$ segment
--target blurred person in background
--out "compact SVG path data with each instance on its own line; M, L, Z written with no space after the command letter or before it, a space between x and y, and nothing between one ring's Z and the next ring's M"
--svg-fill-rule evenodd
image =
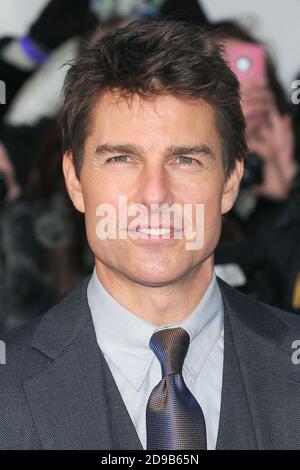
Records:
M0 122L16 94L28 78L37 71L40 66L49 60L52 54L59 46L72 37L77 36L82 36L97 26L97 18L90 8L91 1L87 0L50 0L46 5L38 17L34 19L26 34L20 38L16 37L2 37L0 40L0 75L2 80L6 83L7 93L7 98L5 106L0 107Z
M47 63L55 51L72 38L82 38L93 31L99 25L132 17L149 16L163 16L170 15L200 24L207 24L208 20L198 0L185 0L184 5L178 0L118 0L114 1L108 0L49 0L38 17L33 19L32 23L27 32L21 37L0 37L0 78L5 82L7 91L6 105L0 107L0 123L7 111L10 104L22 86L43 64Z
M264 67L264 72L256 70L251 75L251 70L246 70L239 72L235 64L231 63L240 79L241 102L246 121L248 154L241 192L235 207L235 212L243 226L245 235L253 235L273 226L286 208L290 200L299 190L298 178L299 172L299 127L292 121L292 109L284 90L279 81L274 64L264 45L257 40L244 28L233 22L227 21L214 24L215 35L219 42L223 44L226 59L230 64L231 58L227 52L245 45L254 45L263 50L264 58L250 57L249 61L253 60L252 67ZM242 57L241 67L247 67ZM258 65L258 61L265 62ZM251 53L257 54L257 51Z
M33 247L32 242L34 239L32 229L31 218L27 209L22 202L23 191L17 179L14 167L4 146L0 143L0 331L5 330L10 328L16 326L23 321L29 319L33 316L35 311L30 299L34 299L35 306L39 301L39 290L32 290L29 294L28 287L33 279L30 275L32 265L29 261L33 254Z
M68 276L62 278L61 271L66 271L69 257L68 247L75 240L78 233L72 224L72 216L64 209L63 196L54 180L58 177L50 171L57 158L57 153L50 144L50 136L53 135L54 122L59 106L59 93L63 80L64 73L56 70L66 61L75 56L75 48L63 45L74 37L83 37L87 32L96 27L98 20L89 0L50 0L37 18L33 18L32 23L25 35L21 37L0 37L0 76L6 86L6 103L0 106L0 182L1 201L0 214L0 274L1 278L0 299L0 331L8 330L21 324L40 314L52 305L74 285L69 280L72 273L76 278L76 268L73 263ZM43 175L44 193L37 189L41 183L40 171ZM59 147L60 137L56 131L57 146ZM45 197L47 186L50 193Z
M20 325L43 312L59 300L85 275L91 270L92 266L86 258L87 251L84 247L85 234L82 220L78 216L69 203L63 183L61 169L60 132L55 120L36 140L36 151L33 160L33 166L23 190L16 180L15 172L4 147L0 148L0 174L4 177L0 179L1 189L0 226L0 275L1 279L0 298L0 330L4 331Z
M299 126L292 118L291 107L277 77L275 68L264 46L246 30L234 22L222 22L214 25L216 38L224 46L224 56L240 79L241 104L245 116L248 151L241 191L234 209L225 221L222 239L216 254L217 273L243 292L260 300L300 314L300 252L299 248L300 230L299 135ZM248 66L256 68L252 74ZM261 73L264 66L266 73Z

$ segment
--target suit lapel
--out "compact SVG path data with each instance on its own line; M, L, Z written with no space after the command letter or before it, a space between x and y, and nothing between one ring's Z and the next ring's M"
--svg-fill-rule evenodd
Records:
M228 317L228 314L225 310L224 319L224 360L221 405L218 436L216 448L219 450L232 449L257 449L254 425L251 418L250 410L241 374L239 361L234 346L231 328Z
M219 281L223 297L225 310L224 330L225 334L224 349L224 368L220 426L217 448L262 449L280 449L297 448L299 444L299 411L300 407L299 368L295 371L291 359L291 347L292 341L287 327L274 312L267 307L253 301L245 296L239 295L225 284Z
M28 398L32 415L39 433L40 440L43 448L48 449L104 449L112 447L108 412L103 385L101 378L102 374L99 352L92 340L92 323L88 324L84 330L74 341L70 348L52 362L37 376L24 382L24 388Z
M141 445L132 422L108 366L98 345L86 297L87 279L60 304L54 308L52 312L44 317L32 343L33 347L49 357L49 363L38 374L24 381L23 385L43 449L142 449Z

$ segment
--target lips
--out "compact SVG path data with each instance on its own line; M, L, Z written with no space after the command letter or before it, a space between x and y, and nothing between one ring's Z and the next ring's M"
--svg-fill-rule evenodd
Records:
M140 220L139 223L130 222L129 226L125 230L127 233L128 237L138 243L151 243L151 241L154 243L167 243L174 242L174 240L183 239L183 229L175 227L169 223L165 223L155 224L152 225L146 222L142 223ZM121 238L126 238L125 233Z
M161 225L157 226L153 226L145 225L146 226L137 225L136 228L131 228L128 232L130 233L130 237L137 241L149 240L156 241L165 241L165 242L180 238L182 238L182 230L177 229L172 226L165 226Z

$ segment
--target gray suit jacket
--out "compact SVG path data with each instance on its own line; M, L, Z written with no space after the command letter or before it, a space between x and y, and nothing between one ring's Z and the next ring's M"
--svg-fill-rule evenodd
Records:
M6 365L0 365L0 449L143 449L112 375L97 343L86 295L89 276L58 304L43 316L7 334L3 339L6 343L7 352ZM237 292L218 278L225 306L224 345L224 366L220 421L217 449L300 449L300 366L292 363L292 342L300 338L300 318L257 302Z

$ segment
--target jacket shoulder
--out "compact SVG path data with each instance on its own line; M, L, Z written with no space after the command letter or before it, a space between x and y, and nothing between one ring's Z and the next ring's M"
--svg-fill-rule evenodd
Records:
M83 280L59 302L45 313L30 321L14 329L0 335L4 352L4 363L0 365L0 388L11 381L6 381L9 377L16 382L19 380L21 381L30 376L37 373L37 368L39 364L43 366L46 358L37 350L32 346L35 336L44 325L54 324L57 322L59 329L59 321L64 315L66 311L71 311L77 305L79 300L87 286L90 276Z
M72 329L72 323L73 317L67 318L78 310L77 318L82 318L78 304L82 298L85 304L85 294L89 278L86 278L57 304L45 313L21 326L10 331L0 336L2 348L4 352L4 360L0 366L0 392L1 396L0 405L1 426L0 433L0 449L21 449L25 448L36 449L40 448L39 440L32 420L30 411L24 391L23 384L25 380L35 376L47 366L51 360L51 355L44 354L42 349L35 346L36 338L40 338L49 349L59 335L64 325L63 321L65 317L65 330Z

